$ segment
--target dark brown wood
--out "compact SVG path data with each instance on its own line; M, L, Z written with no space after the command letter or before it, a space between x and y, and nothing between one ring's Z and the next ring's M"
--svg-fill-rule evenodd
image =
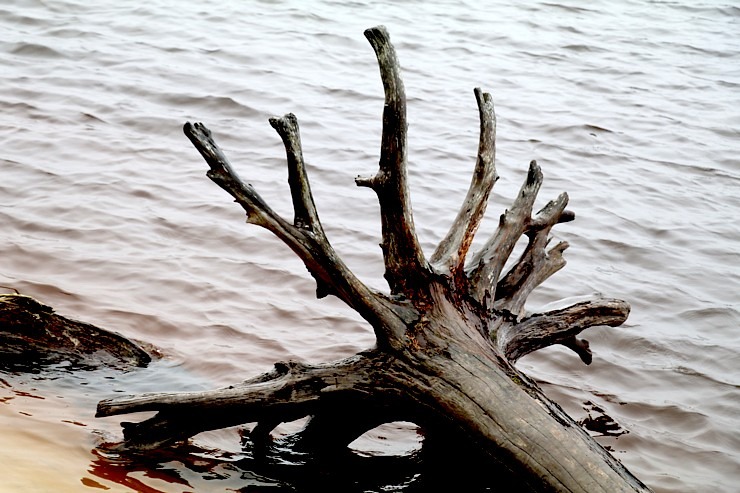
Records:
M416 239L407 188L405 97L397 58L386 29L378 26L365 32L377 56L385 92L380 168L374 177L357 181L375 190L380 203L385 274L390 289L388 294L371 290L353 275L333 250L323 232L311 196L300 147L297 119L292 115L270 120L285 143L294 209L293 224L278 216L250 186L240 180L204 125L186 123L184 131L209 165L208 176L245 208L249 222L266 228L294 250L317 282L317 295L334 294L358 312L374 329L378 346L341 361L314 366L295 362L277 363L272 371L225 389L193 393L169 393L119 397L99 402L97 415L101 417L156 410L155 415L139 423L125 423L122 448L151 449L184 440L202 431L248 423L256 423L251 436L257 448L269 447L271 430L279 423L311 415L307 427L295 437L294 445L316 453L337 453L364 432L379 424L397 420L413 421L423 428L432 443L445 437L481 456L485 464L509 471L534 491L625 492L650 491L513 365L522 355L557 343L573 349L587 364L593 358L587 342L576 337L589 326L618 326L628 317L629 305L621 300L595 299L546 313L525 315L524 304L531 291L564 266L564 241L547 250L551 227L574 218L565 208L569 197L563 194L532 216L534 203L543 180L541 168L533 161L526 179L511 208L501 215L498 227L479 252L466 257L497 176L495 168L495 116L490 95L475 89L481 124L478 159L468 194L449 232L427 263ZM517 242L526 236L529 244L509 272L502 271ZM492 475L490 484L504 487L501 477Z
M151 361L151 356L139 345L113 332L56 314L52 308L43 304L31 297L18 294L1 294L0 299L0 367L37 371L41 366L66 362L76 367L95 368L102 366L123 367L144 366Z

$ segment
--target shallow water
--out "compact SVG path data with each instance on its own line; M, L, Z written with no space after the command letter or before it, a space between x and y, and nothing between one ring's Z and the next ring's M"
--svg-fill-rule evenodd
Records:
M373 192L354 186L353 177L376 171L383 93L374 56L361 32L377 23L388 26L401 61L409 103L410 182L417 232L428 253L444 235L467 189L477 146L478 121L472 87L480 86L494 95L498 118L498 183L478 242L483 241L520 186L529 159L536 158L546 173L539 204L567 190L577 221L556 227L555 238L569 241L568 265L530 299L532 310L566 297L595 293L627 299L633 308L629 321L618 329L594 328L586 332L595 356L589 368L568 352L554 347L519 362L576 420L588 416L587 400L601 408L629 433L601 441L639 477L658 492L734 491L740 480L740 231L737 218L740 207L740 9L729 2L574 2L415 2L166 2L9 1L0 5L0 220L4 226L0 254L0 284L38 298L60 312L159 346L167 357L148 370L121 375L90 373L0 374L0 466L2 491L225 491L249 485L268 487L273 479L219 465L206 473L173 457L157 465L118 463L94 447L119 436L118 419L93 419L96 400L121 392L207 388L229 384L268 369L276 360L326 361L349 355L374 343L371 329L336 299L315 300L313 281L290 251L262 229L245 225L243 212L204 176L206 166L180 130L185 121L204 121L241 174L282 214L291 215L282 145L266 118L291 111L298 116L314 194L329 239L354 272L373 287L384 290L377 204ZM413 435L387 432L368 439L397 450L413 448ZM240 452L227 433L200 439L204 448Z

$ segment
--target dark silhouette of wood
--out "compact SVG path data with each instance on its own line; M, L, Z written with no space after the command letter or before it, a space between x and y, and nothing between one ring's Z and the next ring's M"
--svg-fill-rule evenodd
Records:
M134 366L146 366L151 360L151 356L139 345L116 333L89 324L64 317L55 313L53 309L28 296L17 294L1 294L0 299L0 368L36 371L45 366L65 362L78 368L96 368L102 366L126 368Z
M523 308L528 295L540 284L564 266L565 241L548 247L552 226L575 218L566 208L568 197L564 193L533 214L534 203L544 176L534 160L516 200L500 218L498 228L478 252L469 251L497 177L495 166L495 116L491 95L474 89L480 116L480 137L477 161L469 191L450 230L427 261L415 234L407 181L406 100L397 57L386 30L381 26L364 32L377 55L385 96L379 170L374 176L356 179L357 184L374 190L379 200L382 228L382 249L389 295L369 288L349 270L330 245L318 218L305 169L297 120L293 114L269 120L285 143L294 216L292 223L277 215L248 183L241 180L205 125L187 123L183 130L209 166L208 177L233 197L246 211L248 222L268 229L295 252L317 282L317 296L335 295L359 313L374 330L378 345L344 360L315 365L290 361L277 363L272 371L227 388L207 392L163 393L119 397L99 402L98 417L156 410L155 416L138 423L124 423L124 448L146 450L185 440L203 431L247 423L257 423L250 435L256 449L270 446L270 432L280 423L310 416L307 426L293 438L294 447L318 454L341 453L356 437L382 423L401 420L414 422L423 428L428 443L455 443L479 454L483 463L506 471L535 491L614 492L650 491L542 392L534 382L515 368L515 362L523 355L557 343L573 349L587 365L593 358L587 342L578 338L580 331L595 325L619 326L628 316L629 304L617 299L595 299L545 313L527 314ZM508 258L523 235L529 241L523 253L510 270L503 272ZM489 479L494 486L504 480L495 475Z

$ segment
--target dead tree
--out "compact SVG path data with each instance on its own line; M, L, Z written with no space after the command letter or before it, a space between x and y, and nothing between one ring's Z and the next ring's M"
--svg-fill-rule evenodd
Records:
M294 216L292 223L277 214L248 183L241 180L204 125L186 123L183 130L209 165L208 177L232 196L247 212L247 222L268 229L294 251L317 282L317 298L334 295L358 312L375 331L377 346L343 360L316 366L292 361L276 363L273 370L234 386L207 392L150 394L120 397L99 402L97 416L110 416L143 411L158 411L155 416L138 423L124 423L124 447L147 450L190 438L199 432L247 423L257 423L250 435L255 444L269 444L270 432L280 423L311 416L293 445L318 453L338 452L363 433L383 423L402 420L414 422L425 429L429 441L436 436L457 437L488 460L524 478L532 489L540 491L605 492L650 491L539 390L537 385L513 366L519 357L557 343L574 350L587 365L592 360L588 342L577 337L582 330L595 325L618 326L628 317L629 304L617 299L594 299L554 311L525 315L524 304L530 292L566 264L561 254L569 246L563 241L549 248L549 234L554 225L574 219L565 192L533 215L533 205L544 176L534 160L511 208L501 215L497 229L478 252L468 255L497 176L494 163L496 123L491 95L474 89L480 116L480 137L477 161L468 194L449 231L429 259L423 253L415 233L407 181L407 123L405 95L397 57L384 26L368 29L365 34L376 53L385 94L379 170L374 176L356 179L357 185L371 188L378 195L382 225L382 249L389 294L370 289L349 270L327 240L314 204L304 163L297 120L293 114L269 120L285 144ZM514 266L504 273L504 265L522 235L529 242Z

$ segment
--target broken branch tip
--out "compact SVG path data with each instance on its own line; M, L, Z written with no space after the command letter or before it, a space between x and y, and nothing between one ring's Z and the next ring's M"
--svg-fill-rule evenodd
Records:
M388 33L387 28L383 25L377 25L379 26L372 27L365 30L364 33L365 37L369 40L372 38L383 36L387 37Z
M360 187L362 187L373 188L374 184L374 180L375 181L373 177L369 177L357 176L355 179L355 184Z
M536 160L531 160L529 167L527 178L527 185L533 185L537 183L542 181L543 177L542 171Z

